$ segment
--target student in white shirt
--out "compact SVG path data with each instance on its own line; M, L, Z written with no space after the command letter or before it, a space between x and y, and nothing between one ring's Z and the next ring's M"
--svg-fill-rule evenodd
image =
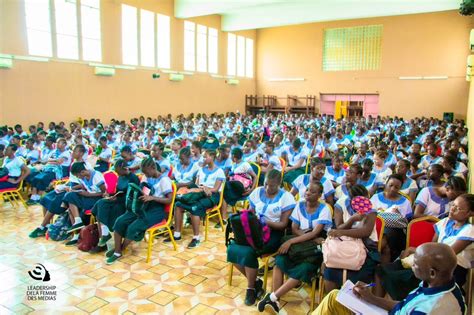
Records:
M166 218L167 214L165 207L172 202L173 187L170 178L165 174L161 172L152 158L145 158L141 164L141 169L144 175L141 181L141 186L145 186L150 190L150 194L143 193L139 198L143 203L143 214L140 215L129 209L122 215L118 217L114 225L114 248L106 252L106 264L111 265L117 260L122 257L123 252L132 241L138 242L142 240L147 229L161 222ZM167 211L173 211L171 208Z
M63 203L65 203L69 209L69 214L72 224L71 228L68 229L68 234L83 228L84 224L80 215L86 210L91 210L96 202L102 198L105 192L105 184L103 174L97 171L87 169L85 162L75 162L71 168L71 173L79 179L79 183L81 186L80 190L76 191L71 191L66 194L63 199ZM78 240L79 234L75 234L71 240L66 243L66 246L71 246L77 244Z
M16 188L30 173L30 169L26 165L22 158L15 156L15 152L18 148L16 144L11 144L6 147L5 152L5 156L2 167L7 169L8 172L6 181L0 181L0 190L10 188Z
M204 152L204 164L197 174L196 183L197 188L191 189L185 194L185 197L177 198L175 210L175 225L174 240L181 240L181 233L183 222L184 211L188 211L191 215L191 220L193 231L193 238L187 247L192 249L200 245L200 230L201 218L205 216L206 210L218 204L220 197L220 192L223 188L226 176L223 170L216 166L214 162L216 158L216 151L210 150ZM165 243L171 240L166 238ZM190 201L190 196L194 199ZM189 195L191 192L193 195Z
M227 261L233 264L247 279L247 287L245 299L245 304L249 306L254 305L257 298L263 295L263 280L257 279L258 263L258 256L267 253L274 253L281 245L280 241L284 231L288 224L290 215L296 204L292 195L288 192L280 188L281 180L281 173L275 170L271 170L267 173L264 186L256 188L249 197L250 207L255 213L271 230L270 239L261 252L257 253L251 246L245 246L234 243L230 243L227 249Z
M278 250L278 255L275 259L276 265L273 271L273 281L272 292L267 294L258 304L258 308L259 312L263 312L266 306L270 306L274 311L278 312L280 308L278 301L281 297L297 286L302 282L311 283L312 279L317 276L318 270L322 261L322 257L315 263L306 262L294 263L287 254L292 245L305 242L315 242L317 238L324 237L332 225L332 211L326 203L319 201L323 191L323 187L321 183L317 182L311 182L302 199L303 201L298 202L290 217L292 224L292 233L294 236L283 243ZM288 275L288 280L284 281L284 274Z

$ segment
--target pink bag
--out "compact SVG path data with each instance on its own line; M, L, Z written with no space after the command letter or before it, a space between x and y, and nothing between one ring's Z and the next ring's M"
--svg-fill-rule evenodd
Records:
M344 236L335 238L333 237L328 237L322 245L323 259L325 265L330 268L345 269L357 271L360 270L366 260L367 252L366 248L361 239L357 239Z
M231 181L237 181L243 184L244 190L246 190L252 186L252 179L249 179L247 174L235 174L228 179Z

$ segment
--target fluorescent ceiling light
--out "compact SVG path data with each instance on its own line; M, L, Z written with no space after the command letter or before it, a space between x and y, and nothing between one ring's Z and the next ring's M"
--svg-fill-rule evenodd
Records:
M292 81L305 81L305 78L270 78L267 80L271 82L275 82Z
M448 76L424 76L423 79L426 80L444 80L448 79Z
M188 75L194 75L194 72L186 71L182 71L180 72L179 73L179 74Z
M421 80L424 78L421 76L403 76L398 78L401 80Z

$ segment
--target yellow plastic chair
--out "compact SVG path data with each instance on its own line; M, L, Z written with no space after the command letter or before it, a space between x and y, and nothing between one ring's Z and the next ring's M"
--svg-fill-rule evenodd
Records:
M0 199L4 201L8 201L12 206L12 207L17 208L18 205L19 207L19 201L23 204L25 208L28 208L28 206L21 193L23 186L23 182L22 180L16 188L8 188L0 190Z
M223 219L221 213L221 209L223 201L223 197L225 185L225 181L221 184L221 188L219 202L216 206L207 210L206 209L205 220L205 239L203 240L207 241L208 239L209 219L210 219L217 216L219 220L221 226L221 230L224 231L224 226Z
M155 236L163 234L168 233L168 234L173 245L174 250L177 251L177 246L175 241L174 236L171 230L171 226L173 221L173 217L174 205L177 193L176 185L173 181L172 186L172 198L171 203L167 206L168 210L168 218L157 224L147 229L146 233L148 233L148 243L147 258L146 262L149 263L151 259L151 254L153 243Z

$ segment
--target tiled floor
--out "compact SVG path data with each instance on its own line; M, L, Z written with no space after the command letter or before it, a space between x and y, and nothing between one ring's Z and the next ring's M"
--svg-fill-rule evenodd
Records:
M0 204L0 314L43 314L47 313L76 314L231 314L258 314L255 307L247 307L244 303L245 279L234 273L233 286L228 286L226 282L228 270L227 266L223 232L212 228L209 241L192 250L184 249L189 240L190 230L184 230L185 236L177 251L173 251L172 247L163 244L161 238L154 243L152 262L146 263L146 242L134 243L123 259L110 266L105 265L103 254L93 255L82 252L74 247L66 247L60 242L48 241L43 238L34 240L28 238L28 233L38 225L43 214L39 206L13 209L9 204ZM283 309L281 314L306 314L309 310L309 288L305 288L290 292L282 301ZM56 301L32 301L27 298L28 285L56 285ZM27 273L38 263L43 264L50 273L51 281L45 282L34 280Z

